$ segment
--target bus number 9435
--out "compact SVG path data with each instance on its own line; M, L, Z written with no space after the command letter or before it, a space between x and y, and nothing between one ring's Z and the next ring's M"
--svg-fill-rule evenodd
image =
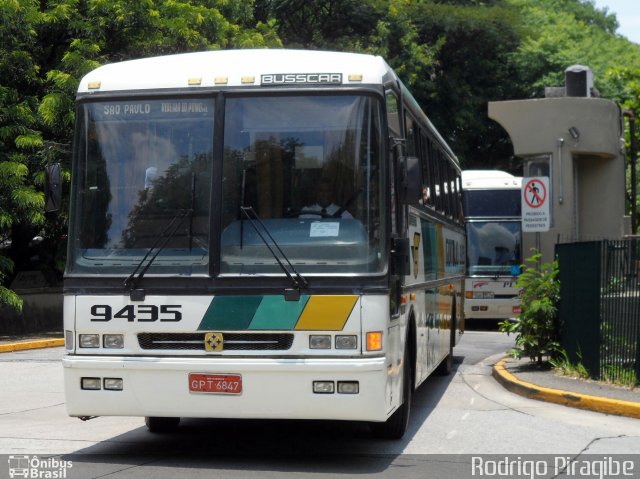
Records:
M153 305L126 305L121 309L114 313L111 305L91 305L91 321L100 322L106 322L115 319L125 319L129 322L153 322L157 321L166 322L179 322L182 318L181 305L163 305L159 306Z

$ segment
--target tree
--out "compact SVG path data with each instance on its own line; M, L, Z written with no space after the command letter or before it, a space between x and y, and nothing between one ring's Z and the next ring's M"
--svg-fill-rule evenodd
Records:
M631 186L632 179L631 170L632 163L630 155L634 153L631 148L631 132L629 128L625 128L625 136L626 150L628 154L630 167L627 171L626 184L627 198L627 202L630 212L632 202L636 203L636 225L640 224L640 198L637 193L638 185L638 179L640 179L640 162L637 157L640 146L640 68L612 68L607 73L607 79L610 83L617 85L613 89L618 92L617 97L612 98L619 103L624 110L633 116L635 125L635 138L636 156L635 160L636 176L636 196L634 199L631 194L633 190Z
M602 96L608 98L615 98L618 93L615 85L608 82L606 73L609 69L627 66L640 67L640 47L615 34L617 23L615 16L599 10L590 1L570 0L566 1L554 0L542 0L535 2L528 0L508 0L512 5L520 10L526 33L522 43L513 57L514 66L522 73L522 79L529 88L529 96L543 97L545 86L556 86L564 84L564 72L567 67L576 64L588 65L594 72L594 81Z
M7 304L21 310L22 302L18 296L6 287L15 266L15 252L24 247L19 234L23 225L27 224L37 226L43 223L43 195L35 187L35 173L37 166L34 162L34 154L43 144L42 136L38 130L36 110L38 99L36 93L42 82L38 75L38 66L31 53L38 48L37 37L33 27L40 17L35 2L1 2L0 8L0 80L0 209L0 304Z
M521 42L520 21L519 12L498 0L493 2L407 2L403 14L414 23L419 45L432 45L435 52L435 66L406 80L410 88L431 119L459 157L464 168L478 167L482 168L495 167L497 158L506 155L510 147L509 139L505 132L487 118L487 102L496 99L509 99L521 97L524 93L519 82L520 73L509 60Z
M60 240L66 230L66 213L45 216L43 212L43 171L46 163L62 161L65 188L70 180L70 146L75 115L74 104L77 87L82 76L100 64L137 57L209 49L281 46L273 21L255 22L253 18L253 1L199 0L5 0L0 3L0 211L0 303L20 308L20 299L6 287L12 279L12 271L26 264L33 253L30 242L38 234L46 239L39 245L40 265L52 280L61 276L65 247Z
M376 23L384 9L384 1L368 0L256 0L254 7L256 20L264 23L273 17L278 27L278 34L286 48L302 48L359 51L366 47L368 38L375 29Z

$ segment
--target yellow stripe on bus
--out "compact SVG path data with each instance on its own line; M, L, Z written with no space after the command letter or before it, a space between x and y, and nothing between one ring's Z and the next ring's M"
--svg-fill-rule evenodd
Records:
M296 330L323 330L338 331L343 329L350 314L358 299L358 295L315 295L310 297L308 302L295 327Z

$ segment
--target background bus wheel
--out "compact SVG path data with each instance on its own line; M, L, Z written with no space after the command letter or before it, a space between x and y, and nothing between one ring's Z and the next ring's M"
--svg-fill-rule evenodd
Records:
M180 421L180 417L145 417L145 423L149 431L153 433L166 433L175 431Z
M403 370L403 404L385 422L379 423L371 422L370 426L373 436L384 439L400 439L404 434L408 426L412 396L412 367L410 359L408 344L405 348Z

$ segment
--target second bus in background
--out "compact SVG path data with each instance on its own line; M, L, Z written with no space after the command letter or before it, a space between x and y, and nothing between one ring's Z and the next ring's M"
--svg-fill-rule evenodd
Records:
M492 319L501 320L516 317L520 312L519 292L516 285L522 259L521 204L521 177L515 177L505 172L494 170L467 170L462 172L463 197L467 238L467 264L465 284L465 318L471 321L483 319Z

